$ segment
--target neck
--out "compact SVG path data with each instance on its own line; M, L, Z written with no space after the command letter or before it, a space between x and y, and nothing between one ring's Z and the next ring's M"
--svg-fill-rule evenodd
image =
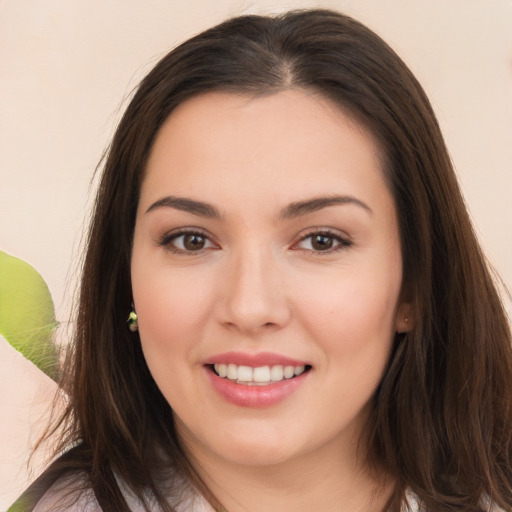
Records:
M347 453L342 454L335 447L327 445L324 450L309 454L307 456L272 465L260 466L233 464L210 454L206 457L195 457L196 461L195 467L204 483L222 505L222 509L231 512L252 512L273 511L288 512L300 510L304 512L375 512L383 510L393 490L393 480L383 472L368 471L360 462L361 458L354 456L358 449L353 449L354 457L346 457Z

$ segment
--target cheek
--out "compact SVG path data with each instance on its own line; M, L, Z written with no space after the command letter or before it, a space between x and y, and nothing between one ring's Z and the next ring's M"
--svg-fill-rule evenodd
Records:
M150 347L160 351L166 350L174 353L184 349L189 345L191 340L197 341L198 333L205 320L210 301L210 295L207 284L204 279L192 279L188 276L164 268L160 271L139 273L133 272L132 283L134 300L139 320L139 330L143 347L146 353Z
M308 293L302 296L301 316L307 329L315 332L315 338L334 351L338 351L348 357L355 353L369 352L383 348L388 349L394 334L395 317L399 290L400 276L386 277L372 273L365 274L354 272L324 283L316 279L307 289Z

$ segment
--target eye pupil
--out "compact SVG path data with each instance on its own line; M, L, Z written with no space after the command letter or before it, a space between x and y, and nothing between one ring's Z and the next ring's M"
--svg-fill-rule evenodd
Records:
M195 234L188 234L190 235L185 235L183 241L184 247L188 250L192 251L196 250L200 250L204 247L205 243L205 239L203 236Z
M316 250L323 251L331 249L333 246L333 238L330 236L322 234L318 234L312 237L312 247Z

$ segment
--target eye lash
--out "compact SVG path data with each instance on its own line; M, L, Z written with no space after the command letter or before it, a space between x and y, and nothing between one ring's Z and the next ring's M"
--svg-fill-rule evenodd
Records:
M159 237L158 241L158 245L164 246L177 237L185 234L198 235L203 236L207 236L202 231L195 229L187 229L186 228L182 229L176 230L166 233Z
M329 228L322 228L318 227L316 228L312 228L307 232L301 236L299 240L293 245L296 245L314 235L326 235L333 238L340 244L333 248L323 251L315 251L308 249L304 249L298 248L295 250L301 250L321 256L330 254L347 249L353 245L353 241L348 238L343 236L337 231L333 230Z
M348 248L354 244L348 237L341 236L338 231L328 228L319 228L312 228L301 236L298 241L293 244L292 249L303 251L317 255L328 255ZM157 245L173 253L183 255L189 255L200 254L206 250L206 248L200 249L196 251L190 251L181 249L172 244L173 241L183 235L196 235L204 238L212 243L210 236L200 229L194 228L180 228L166 233L158 238ZM335 240L337 244L335 247L324 250L316 250L297 247L297 245L315 235L325 235Z
M197 228L180 228L180 229L171 231L166 233L159 237L157 241L157 245L164 248L169 251L176 254L190 255L203 253L204 249L196 251L191 251L191 252L182 250L176 247L172 243L172 241L181 236L186 235L195 235L203 237L211 241L209 236L203 231Z

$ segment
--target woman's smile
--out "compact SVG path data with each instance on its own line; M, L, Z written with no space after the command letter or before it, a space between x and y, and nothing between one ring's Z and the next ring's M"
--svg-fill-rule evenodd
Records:
M312 370L312 366L305 361L301 361L275 353L268 352L251 354L240 352L230 352L210 357L204 366L213 388L226 400L237 406L260 408L272 406L287 398L291 393L295 392L305 380L308 373Z
M152 376L174 411L178 432L195 458L208 451L231 463L264 465L295 458L331 445L354 456L354 444L363 430L369 402L383 375L396 331L404 330L405 304L401 303L402 262L395 208L381 169L378 147L365 129L321 97L296 90L255 98L219 93L198 96L180 105L161 128L151 152L142 184L132 252L132 284L142 346Z

